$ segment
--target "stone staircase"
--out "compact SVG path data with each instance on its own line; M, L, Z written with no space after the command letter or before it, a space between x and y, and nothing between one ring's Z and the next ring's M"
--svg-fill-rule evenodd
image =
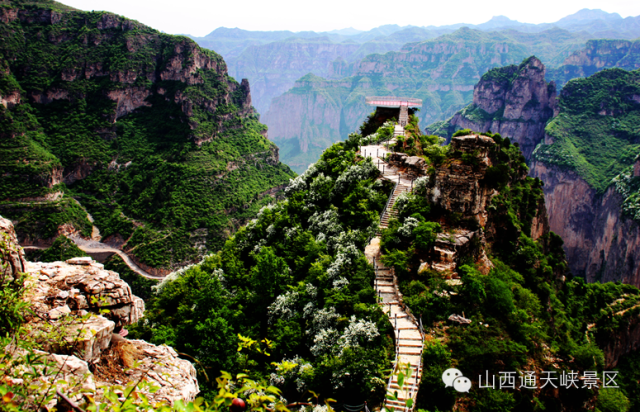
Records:
M372 244L378 244L378 255L373 257L373 264L376 269L375 288L380 298L380 303L387 314L393 326L396 343L396 357L394 363L394 373L387 383L387 391L392 393L398 391L398 401L386 400L386 406L393 410L407 412L414 408L409 409L405 405L406 399L413 399L414 403L418 392L422 370L421 359L423 344L423 336L413 317L404 310L397 287L397 281L393 273L393 269L382 266L379 260L379 238L375 238ZM398 364L411 364L411 376L405 378L402 390L400 390L397 380Z
M395 137L404 135L404 127L400 125L395 125L394 128L394 133L393 137L395 138Z
M403 193L410 191L410 186L404 183L398 183L395 187L393 193L391 194L390 199L381 217L380 225L380 229L384 229L388 228L388 224L390 219L397 216L397 211L393 207L397 198Z
M386 406L394 411L403 412L409 412L415 409L404 406L407 399L414 399L414 408L422 372L421 358L424 338L417 321L413 315L404 307L395 276L392 268L384 267L380 260L380 235L372 239L365 249L365 254L370 263L374 266L376 274L374 286L380 302L393 325L396 344L396 353L393 366L394 372L387 383L387 391L392 393L398 391L398 401L385 400ZM370 157L382 173L384 179L397 183L381 217L380 229L387 228L390 219L396 216L397 212L393 208L398 196L411 190L411 179L395 167L391 167L382 160L388 150L382 146L371 145L360 148L364 156ZM403 389L399 390L397 379L398 366L402 363L411 365L412 372L410 377L405 378ZM405 134L402 126L396 125L395 136Z

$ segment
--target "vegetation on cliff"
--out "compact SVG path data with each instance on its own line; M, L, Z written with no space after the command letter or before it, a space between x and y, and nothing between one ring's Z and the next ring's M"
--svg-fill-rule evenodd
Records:
M559 100L560 113L545 128L547 139L535 149L534 159L541 162L554 165L574 171L599 193L603 193L612 183L624 184L625 177L630 180L633 173L633 163L640 152L640 100L640 71L627 71L620 69L609 69L598 73L588 78L571 80L562 90ZM626 197L630 196L638 190L630 181L625 186L629 192Z
M21 237L48 238L56 235L56 228L67 222L86 232L87 227L76 218L47 219L51 224L41 228L33 228L44 223L33 211L55 205L47 199L62 191L63 200L73 196L92 215L103 236L113 238L148 266L169 268L180 263L197 260L204 250L217 248L224 243L224 237L257 212L270 198L267 191L286 182L293 174L288 167L278 162L278 148L263 136L265 129L251 108L248 84L239 84L227 74L224 61L216 53L200 48L188 38L163 34L141 24L109 13L74 11L48 0L23 2L17 0L2 3L0 31L0 65L2 69L0 91L4 104L0 109L0 155L2 213L20 222L35 222L31 227L18 223L17 229ZM15 202L26 198L38 200L35 206Z
M640 292L633 286L617 284L586 284L568 273L560 238L552 233L540 233L540 223L545 220L541 180L526 177L528 170L518 146L497 134L487 134L492 140L485 170L479 149L467 152L440 145L439 137L421 136L417 127L414 134L396 144L395 149L423 157L428 175L416 180L414 192L396 202L399 214L382 234L383 262L395 267L404 301L421 320L428 335L423 358L425 367L417 407L426 410L450 410L453 406L474 411L558 409L581 410L585 404L597 404L602 411L613 406L623 411L637 402L634 394L639 390L635 372L624 369L617 378L621 388L602 390L496 390L477 388L477 377L486 371L497 376L500 371L596 371L602 380L602 371L627 358L612 358L612 350L640 314ZM339 403L376 402L383 393L383 373L390 356L389 323L375 302L372 285L373 271L361 253L368 235L374 232L387 190L377 182L378 173L368 161L358 158L352 150L363 142L388 134L386 122L372 136L351 135L345 143L336 143L324 153L320 161L290 183L286 200L263 209L257 219L231 237L220 252L166 279L149 302L147 316L133 333L158 343L165 342L198 359L205 372L224 368L270 379L289 401L300 399L308 389L338 399ZM482 224L476 219L438 205L428 190L438 174L450 168L480 173L478 186L497 190L486 210L488 220ZM421 268L423 262L434 260L434 242L447 242L460 230L482 233L459 258L457 271L462 279L452 282L451 273ZM475 383L469 395L443 388L441 373L449 367L459 368ZM463 315L472 322L467 325L448 320L451 314ZM206 336L225 336L224 343ZM491 264L480 258L484 249Z
M417 407L429 410L449 410L456 405L474 411L559 409L580 410L586 402L597 402L600 408L612 403L620 410L626 410L640 388L634 373L627 368L620 377L622 389L600 391L584 389L577 391L543 389L537 392L526 390L494 390L477 388L478 376L497 375L502 371L521 371L604 370L611 367L611 359L604 352L640 315L640 291L633 286L616 283L587 284L580 278L572 278L567 269L561 239L551 232L533 240L532 219L544 219L542 181L527 177L528 168L518 147L497 134L488 134L495 142L489 153L490 165L479 185L497 189L489 205L487 223L480 228L477 221L441 208L430 202L430 177L419 178L412 194L398 204L398 216L382 234L383 261L395 267L404 300L416 316L421 317L425 330L431 335L425 344L423 377ZM477 252L463 253L458 260L459 280L452 280L450 273L423 267L422 263L434 260L433 245L437 238L444 242L460 230L482 231L487 242L471 245L472 249L484 248L492 263L489 267L480 263ZM451 389L442 389L441 372L455 366L474 382L474 388L468 396ZM464 164L473 169L479 166L478 152L456 153L450 150L440 168L454 167L458 175ZM471 324L457 323L448 318L453 314L465 315ZM466 136L469 130L457 133Z
M374 271L364 257L363 250L367 240L377 230L379 215L387 200L390 188L377 179L380 173L372 163L357 156L353 142L335 144L326 150L319 161L290 183L286 192L287 199L263 208L255 219L232 236L218 253L206 258L201 264L183 269L168 277L157 287L155 296L148 301L146 318L134 330L135 335L157 343L167 343L197 359L203 373L216 374L218 370L249 373L254 377L266 378L283 389L283 396L290 401L305 400L309 389L352 405L368 400L379 402L385 394L384 373L389 367L393 351L388 319L377 304L373 283ZM202 375L203 389L208 394L216 389ZM271 362L280 364L275 370Z

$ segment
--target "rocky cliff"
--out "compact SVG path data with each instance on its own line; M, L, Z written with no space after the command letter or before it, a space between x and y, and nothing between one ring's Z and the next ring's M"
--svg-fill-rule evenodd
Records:
M26 262L23 249L19 245L12 222L0 216L0 242L2 255L0 259L2 266L0 266L0 285L14 280L19 274L26 271Z
M640 68L640 58L637 57L640 53L640 40L616 40L601 39L587 41L585 48L574 52L564 60L561 66L547 70L547 78L556 82L558 88L563 87L570 79L590 76L603 69L616 67L628 70L634 70Z
M14 272L14 277L23 276L26 293L24 297L30 309L20 342L26 340L36 347L35 354L49 363L49 369L33 367L33 375L27 374L19 364L28 351L14 342L3 348L4 359L3 372L7 386L22 385L28 381L32 391L39 387L38 396L57 389L74 401L81 403L89 395L102 402L107 389L118 392L117 385L144 381L156 388L138 384L137 391L147 396L152 403L163 402L192 401L199 392L195 368L187 361L180 359L174 350L166 346L156 346L140 340L127 340L125 327L138 321L144 313L144 301L131 293L129 285L120 279L117 273L105 270L103 266L89 258L76 258L61 262L45 263L20 260L23 267ZM24 255L22 249L18 244L13 225L0 216L0 234L6 242L0 245L0 265L15 265L16 257ZM48 408L66 406L59 397L55 396L45 402ZM4 288L9 281L6 277L0 280Z
M640 256L640 231L638 223L638 187L636 174L637 154L640 150L640 136L638 132L640 104L636 96L640 96L639 71L628 72L618 69L601 71L587 79L575 79L566 85L559 98L560 113L546 127L544 140L535 150L530 173L545 180L544 190L552 229L564 239L569 263L573 272L591 281L620 281L640 286L640 273L637 263Z
M573 274L584 277L589 282L620 281L640 287L640 229L638 222L624 215L622 211L624 198L613 185L600 194L575 172L541 162L534 161L531 167L531 173L545 182L544 190L546 203L552 230L562 237L569 264Z
M543 139L546 122L557 113L555 84L545 82L545 67L540 60L533 56L523 61L518 67L514 65L493 69L484 74L481 79L474 87L473 102L446 122L429 126L429 132L450 137L457 129L468 129L481 132L491 131L508 137L519 144L526 158L529 159L536 145Z
M237 82L228 75L226 63L217 53L201 48L188 38L163 34L127 18L104 12L81 12L49 0L39 0L28 6L17 0L3 3L0 32L4 40L0 46L0 122L0 192L2 213L16 223L16 230L21 241L49 244L66 224L87 238L94 224L105 239L119 239L119 246L133 254L142 265L171 269L199 259L203 253L222 244L226 236L260 208L257 195L287 182L293 172L279 161L277 147L266 138L266 127L257 121L248 81Z
M640 148L637 132L637 74L617 69L598 73L586 79L574 80L566 85L556 100L554 83L545 83L545 68L538 59L531 57L520 65L490 70L475 87L473 103L445 122L432 125L426 129L430 132L449 137L457 129L466 129L498 132L518 143L531 167L531 175L542 179L545 183L544 191L551 230L564 238L568 262L573 273L591 281L610 281L619 280L639 286L636 261L640 255L638 226L634 218L637 186L633 177L634 170L632 164Z

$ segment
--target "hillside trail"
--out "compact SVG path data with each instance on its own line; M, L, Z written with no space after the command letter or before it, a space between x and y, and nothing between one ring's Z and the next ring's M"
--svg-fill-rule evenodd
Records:
M372 239L365 249L365 254L368 260L374 267L376 275L375 282L375 289L380 299L380 304L393 325L396 345L396 356L394 362L394 372L387 384L387 392L399 391L397 397L399 401L385 400L386 406L392 410L405 412L414 410L422 372L421 360L424 340L424 334L417 319L403 303L401 294L398 289L398 282L393 268L384 267L381 261L380 240L379 235ZM370 157L382 173L384 178L396 184L383 213L381 217L380 229L387 228L390 219L397 214L393 209L397 197L404 192L410 192L412 188L412 180L398 169L384 162L384 155L391 152L382 145L369 145L360 147L361 156ZM399 390L396 373L400 363L411 365L412 373L410 377L405 379L403 389ZM413 399L413 407L408 409L405 405L407 399ZM394 135L403 133L402 126L397 126Z

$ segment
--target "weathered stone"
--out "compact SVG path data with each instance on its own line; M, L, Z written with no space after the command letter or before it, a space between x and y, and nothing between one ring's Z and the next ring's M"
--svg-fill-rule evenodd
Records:
M566 256L571 272L577 276L583 277L589 282L599 281L603 282L618 281L640 287L640 266L637 261L640 254L640 226L632 219L621 213L624 198L616 189L615 184L609 187L601 195L574 171L536 161L531 164L531 174L545 182L543 188L550 229L563 239Z
M125 372L129 381L137 381L142 377L160 389L153 393L146 393L152 403L164 401L170 403L180 400L188 402L193 400L199 391L195 367L189 362L179 358L175 350L165 345L157 346L141 340L128 340L120 338L119 341L131 345L130 352L137 353L135 367Z
M421 168L425 166L426 165L425 161L421 157L415 156L410 156L412 157L407 157L405 160L405 164L408 166L416 168Z
M24 252L19 245L13 225L11 221L0 216L0 285L6 282L12 281L18 274L26 271L26 261L24 256Z
M474 88L473 102L470 108L476 108L490 114L495 114L502 110L502 115L489 117L485 120L480 118L467 116L467 109L456 113L449 122L450 130L461 129L469 129L480 132L492 131L508 137L519 144L526 159L530 159L532 153L537 144L543 139L546 122L557 113L556 87L553 82L549 83L545 82L545 67L539 59L532 57L524 65L506 67L499 69L515 77L510 81L502 79L488 78L483 77Z
M483 226L487 220L486 206L496 191L481 183L487 167L491 165L488 155L489 147L495 144L493 140L484 136L471 135L469 136L460 136L452 138L452 146L455 150L465 153L474 153L478 156L479 164L475 166L467 165L458 160L453 162L447 166L438 168L435 175L435 180L429 191L431 200L445 209L456 213L460 213L463 217L474 218Z
M35 274L47 274L46 278L39 279L30 300L36 309L44 313L49 312L55 306L62 306L66 303L72 311L92 309L96 312L99 308L111 310L104 316L115 322L115 327L119 327L136 322L141 317L144 310L144 302L132 294L129 285L121 279L116 272L103 270L103 265L83 257L80 264L72 264L60 262L46 263L28 263L28 271ZM53 296L59 302L55 304L50 300Z
M111 341L111 336L115 327L115 323L99 315L93 315L89 318L81 323L76 323L69 326L67 330L67 341L71 343L75 349L81 353L82 359L88 362L94 362L99 359L101 352L108 347Z
M472 321L469 319L465 318L462 316L454 314L453 314L449 316L449 320L457 322L461 324L470 324Z
M71 313L71 311L68 305L64 305L64 306L54 308L47 313L49 319L54 320Z
M75 257L77 258L73 258L66 260L66 264L67 263L71 265L91 265L92 261L94 260L90 257Z

